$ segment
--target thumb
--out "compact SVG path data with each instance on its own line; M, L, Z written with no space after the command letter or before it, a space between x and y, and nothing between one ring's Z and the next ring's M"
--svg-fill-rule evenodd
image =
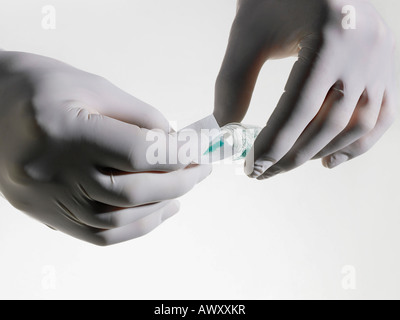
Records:
M151 130L154 129L159 129L165 132L169 132L169 123L159 110L133 96L117 87L113 84L107 81L104 88L97 88L102 89L101 94L101 101L97 109L98 112L103 115L117 120Z
M200 154L198 150L204 140L202 135L197 132L195 124L176 133L168 133L159 129L150 130L100 114L93 114L82 108L80 109L71 109L69 115L65 120L65 127L62 134L64 138L68 137L71 142L80 144L87 153L91 155L97 166L105 168L111 168L126 172L168 172L175 171L185 168L194 161L199 159ZM212 117L208 117L199 121L200 124L213 126L217 129L218 124L212 122Z

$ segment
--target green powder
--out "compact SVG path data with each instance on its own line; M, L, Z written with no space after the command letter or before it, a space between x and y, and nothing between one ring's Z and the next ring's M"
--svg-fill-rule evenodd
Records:
M221 139L215 143L212 144L209 148L204 154L205 155L212 153L217 150L224 146L224 141L221 137Z

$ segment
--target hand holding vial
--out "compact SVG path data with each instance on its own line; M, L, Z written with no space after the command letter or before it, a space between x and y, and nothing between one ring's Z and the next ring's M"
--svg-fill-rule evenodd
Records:
M395 42L392 33L368 0L240 0L238 4L238 11L233 25L225 58L216 83L215 117L221 126L233 122L241 122L247 112L258 75L265 61L297 55L298 59L293 68L282 96L267 124L258 137L246 162L245 171L250 177L262 180L296 168L313 159L321 159L326 167L333 168L366 152L379 140L395 120L398 104L395 74ZM354 8L356 20L354 28L347 29L343 21L343 8Z

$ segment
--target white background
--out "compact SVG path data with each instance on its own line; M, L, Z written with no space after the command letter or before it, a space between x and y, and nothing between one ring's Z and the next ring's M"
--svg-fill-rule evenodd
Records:
M254 181L236 174L237 167L230 165L216 166L213 175L183 198L181 213L146 237L110 248L98 248L53 231L13 209L4 199L0 203L0 298L77 299L85 298L96 299L212 299L345 298L400 298L400 202L399 189L400 123L398 122L369 154L332 171L323 168L319 162L310 163L293 172L265 182ZM5 49L32 52L56 58L109 79L125 90L160 109L169 118L181 127L212 113L215 79L226 48L229 31L235 12L235 0L63 0L0 0L0 46ZM267 63L258 84L251 110L245 122L263 125L278 100L294 59ZM399 18L400 4L399 0L379 0L374 2L399 37L400 33ZM48 4L54 5L57 11L57 30L49 31L41 29L42 7ZM356 269L357 290L344 290L342 268L349 265Z

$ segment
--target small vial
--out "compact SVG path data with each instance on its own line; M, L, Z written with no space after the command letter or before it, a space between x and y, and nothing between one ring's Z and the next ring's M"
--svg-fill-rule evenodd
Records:
M221 128L221 134L211 142L208 150L204 153L205 157L207 155L215 154L218 150L222 154L218 157L220 160L232 157L232 160L235 161L241 160L245 158L251 149L257 137L262 129L259 127L251 125L246 125L238 123L231 123Z

